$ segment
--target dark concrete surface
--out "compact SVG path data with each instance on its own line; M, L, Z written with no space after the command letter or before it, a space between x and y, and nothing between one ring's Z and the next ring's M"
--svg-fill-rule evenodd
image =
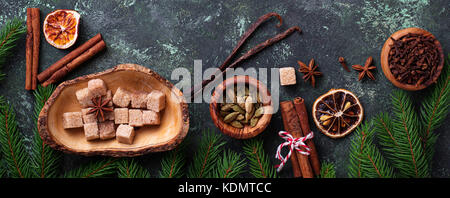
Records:
M240 67L273 68L288 66L297 67L296 60L307 62L313 57L325 76L319 78L316 89L301 80L302 75L297 73L298 83L294 86L280 88L280 101L300 96L305 97L308 110L316 98L332 88L345 88L357 94L365 109L365 121L383 111L390 111L390 92L397 89L384 76L380 66L380 52L383 44L389 35L400 29L408 27L421 27L433 33L441 43L446 55L449 51L450 42L449 23L450 0L400 0L396 1L370 0L361 1L357 0L274 1L268 0L240 1L235 0L223 1L196 0L188 1L115 0L111 1L83 1L48 0L26 1L0 0L0 26L13 17L25 19L27 7L37 7L41 9L41 22L45 15L56 9L74 9L81 13L79 38L75 46L79 45L98 33L102 33L108 49L71 73L64 79L70 79L83 75L105 70L121 63L135 63L151 68L169 80L174 68L185 67L192 71L194 59L203 60L203 69L217 67L224 61L246 29L260 16L269 12L277 12L283 17L284 23L280 29L275 28L276 20L270 20L261 26L245 45L241 53L270 37L296 24L303 29L303 35L295 34L267 49L240 65ZM20 129L30 142L34 125L31 115L34 99L32 93L24 90L25 73L25 36L20 41L14 55L2 69L8 75L0 84L0 91L15 107ZM348 151L352 135L339 139L331 139L319 132L311 121L312 130L316 132L315 141L321 160L336 163L337 177L347 177ZM447 117L443 126L436 130L440 135L436 145L432 174L433 177L450 177L450 137ZM203 129L208 128L220 134L209 118L208 103L189 105L191 122L188 135L192 142L189 149L194 151ZM345 72L336 60L340 56L344 56L349 64L363 64L367 56L373 56L377 69L375 73L376 80L357 82L357 72ZM283 128L281 116L279 112L273 116L271 124L260 136L264 139L265 150L270 156L274 164L279 162L272 157L281 141L277 134ZM71 50L59 50L49 45L42 36L40 67L40 72L68 53ZM152 176L156 177L160 168L160 160L164 153L156 153L139 157L150 171ZM66 154L64 159L65 171L91 160L91 158ZM226 147L241 153L242 141L224 137L227 142ZM290 177L292 173L290 164L280 173L280 177ZM411 94L418 100L428 92L420 91Z

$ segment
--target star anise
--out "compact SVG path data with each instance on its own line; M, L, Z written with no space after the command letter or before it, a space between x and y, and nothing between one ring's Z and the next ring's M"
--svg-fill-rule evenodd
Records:
M93 108L87 112L88 114L93 113L95 113L96 118L97 117L100 115L102 119L102 121L105 121L105 111L113 112L112 111L114 110L111 108L106 107L111 99L109 99L102 101L102 97L100 96L96 97L91 99L94 105L90 105L87 107Z
M358 77L358 81L359 81L365 77L367 75L370 79L375 80L373 73L369 70L376 69L376 66L369 66L373 63L372 62L373 59L371 55L370 57L368 57L366 61L364 66L360 65L353 65L352 68L360 72Z
M316 70L318 66L314 64L314 59L311 59L308 66L306 66L306 64L300 61L298 61L298 63L300 66L300 67L299 71L304 74L303 78L305 81L305 82L311 79L311 83L314 88L316 79L315 81L316 76L321 76L322 74L321 72L317 71Z

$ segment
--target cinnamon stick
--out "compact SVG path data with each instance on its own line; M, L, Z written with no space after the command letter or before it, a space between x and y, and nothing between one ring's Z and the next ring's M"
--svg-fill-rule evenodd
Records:
M33 51L33 40L32 21L32 8L27 8L27 18L26 23L27 27L26 42L26 70L25 89L27 90L31 90L32 88L32 79Z
M40 9L38 8L31 8L31 16L32 22L31 20L32 25L33 43L32 65L32 80L31 78L32 84L32 90L35 90L37 87L37 77L39 65L39 60L40 40Z
M102 40L102 37L100 33L94 36L94 37L87 41L82 45L77 48L59 60L42 72L37 76L38 79L41 83L45 81L57 71L64 66L76 58L96 44L101 40Z
M65 65L57 71L46 81L42 84L45 87L49 85L58 81L68 74L69 72L73 70L79 66L83 63L90 59L95 55L107 47L103 40L99 40L101 41L97 43L92 47L90 48L67 64Z
M300 123L302 130L305 136L312 132L310 129L309 125L308 116L306 108L304 101L304 99L300 97L296 97L293 101ZM307 146L311 149L310 152L309 158L310 158L311 165L314 171L315 176L316 175L320 175L320 163L316 147L315 146L313 139L310 139L306 141Z
M291 133L294 138L304 137L300 123L300 121L298 117L292 101L284 101L280 103L280 107L283 121L284 127L287 132ZM313 178L314 175L307 155L303 155L299 153L295 152L291 155L291 162L293 167L294 177L298 177L298 168L301 172L301 175L305 178ZM297 157L292 157L295 155Z

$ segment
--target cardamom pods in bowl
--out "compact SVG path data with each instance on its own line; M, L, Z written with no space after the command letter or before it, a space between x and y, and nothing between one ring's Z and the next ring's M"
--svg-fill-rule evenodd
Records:
M235 76L225 80L215 88L210 105L210 113L214 123L222 132L234 138L241 139L245 139L253 137L264 131L270 121L272 114L272 110L271 97L266 86L258 80L248 76Z

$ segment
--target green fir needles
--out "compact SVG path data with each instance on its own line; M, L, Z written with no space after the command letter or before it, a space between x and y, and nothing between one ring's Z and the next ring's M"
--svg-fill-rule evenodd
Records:
M117 170L117 174L119 178L150 178L150 174L149 171L139 164L135 158L121 158L123 159L119 159L116 163Z
M6 64L6 59L12 54L12 50L16 45L18 39L26 32L26 28L23 24L22 20L16 19L12 19L14 20L9 21L1 28L0 33L0 68L5 62ZM0 72L0 80L4 78L4 74Z
M354 178L386 178L395 176L393 170L387 162L383 157L378 149L373 142L374 138L374 131L372 126L372 122L365 122L359 126L354 133L356 133L352 140L351 145L350 154L350 164L348 172L349 177Z
M115 162L119 159L114 159L104 158L106 159L97 160L81 166L70 171L65 173L64 176L66 178L95 178L111 176L115 174L116 172L116 168L117 164Z
M58 151L51 148L43 142L39 134L36 124L33 130L34 134L31 157L32 164L34 171L35 177L46 178L53 178L58 176L62 156L61 152ZM54 91L55 87L54 85L50 85L46 87L39 86L34 92L35 99L34 114L34 122L37 123L39 114L45 103Z
M444 68L440 77L436 84L428 92L427 96L421 101L420 114L415 113L418 109L413 107L413 102L408 93L401 91L395 91L392 95L393 113L392 117L385 113L381 113L375 120L376 130L378 132L377 136L384 152L391 163L398 171L400 177L431 177L431 163L434 153L434 145L439 135L433 131L443 124L448 112L450 99L449 98L450 89L449 82L449 65L450 55L446 62L446 67Z
M204 136L201 139L199 148L195 154L193 158L192 164L188 167L187 177L192 178L206 178L211 177L214 172L214 169L219 158L219 155L221 151L221 147L226 143L220 139L222 137L208 130L203 133Z
M434 153L434 146L438 136L436 133L433 133L434 130L440 126L444 122L449 109L450 99L449 97L450 93L449 77L450 69L450 53L445 65L442 71L441 76L438 80L433 89L427 95L422 102L422 106L420 110L420 120L422 127L420 133L421 139L426 156L426 160L430 162L432 161L432 157ZM431 163L430 166L431 169Z
M0 148L2 155L4 161L7 169L7 173L9 177L18 178L24 178L31 177L32 171L29 166L29 156L27 152L24 144L24 140L22 136L17 128L17 124L15 118L15 114L12 105L7 102L1 95L0 97Z
M321 165L320 175L318 175L318 178L336 178L335 164L327 162L322 162Z
M265 153L263 147L263 140L261 139L254 138L252 139L244 141L244 145L243 150L249 161L249 166L250 172L254 177L259 178L276 178L277 176L276 171L274 167L270 162L269 158Z
M185 151L187 139L186 138L183 142L174 149L170 151L168 151L161 161L161 165L162 169L159 173L159 177L162 178L180 178L184 176L184 169L186 162Z
M439 135L433 131L441 126L447 115L450 101L449 97L450 89L449 83L450 55L437 83L427 90L427 95L423 100L419 101L420 107L416 108L413 101L408 92L399 90L392 92L392 115L385 113L381 113L373 119L374 123L374 129L367 123L359 127L353 140L350 154L349 177L412 177L416 178L431 177L431 163L434 152L434 145ZM381 147L382 155L373 142L374 132ZM386 160L382 157L385 156Z
M430 176L428 168L428 164L424 155L420 137L419 135L420 125L417 114L414 109L412 100L405 91L395 91L392 95L393 113L393 136L398 145L395 150L395 152L392 156L393 164L400 172L401 176L408 177L428 177Z
M226 151L224 151L222 156L217 162L217 166L214 177L217 178L234 178L240 175L243 171L245 167L245 161L241 158L241 154L239 154L230 150Z

